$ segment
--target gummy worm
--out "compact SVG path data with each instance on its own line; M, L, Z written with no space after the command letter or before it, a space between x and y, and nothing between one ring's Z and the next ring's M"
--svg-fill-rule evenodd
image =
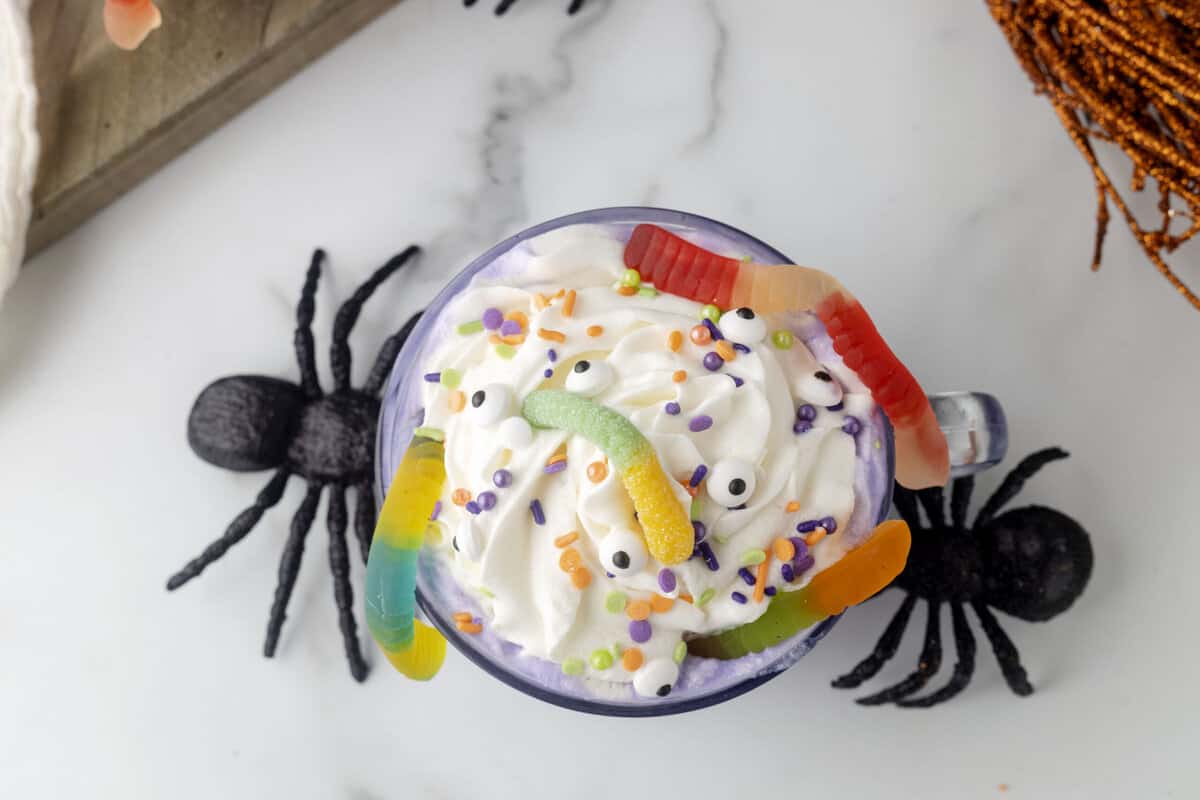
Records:
M106 0L103 12L103 19L106 32L112 42L118 47L125 50L135 50L150 33L161 25L162 19L159 10L151 0Z
M388 659L399 672L414 680L429 680L440 668L445 658L446 640L438 631L415 618L415 585L417 560L431 513L445 483L444 448L441 442L415 436L397 468L378 519L368 557L365 592L366 618L368 628Z
M613 464L633 502L650 554L664 565L679 564L691 556L694 545L694 534L689 515L672 491L672 482L663 469L651 444L633 424L618 412L579 395L564 390L544 389L532 392L524 401L522 411L524 418L534 427L559 429L580 435L600 448Z
M848 368L854 370L893 424L897 457L896 478L902 485L914 489L945 485L949 476L949 450L927 397L915 378L889 348L862 306L835 278L819 270L793 265L768 266L715 255L655 225L641 224L635 228L624 250L624 262L659 290L725 309L747 306L759 314L810 309L822 320L837 352Z

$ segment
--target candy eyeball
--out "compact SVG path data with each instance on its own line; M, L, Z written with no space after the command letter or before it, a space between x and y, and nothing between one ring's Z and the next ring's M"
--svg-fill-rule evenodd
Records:
M463 519L459 524L452 540L452 547L469 561L477 561L482 554L483 548L482 534L469 516Z
M614 372L611 366L605 361L595 361L584 359L575 363L565 381L565 386L568 391L587 397L595 396L606 389L613 382Z
M633 687L638 694L645 697L664 697L668 696L679 677L679 668L670 658L656 658L648 662L636 672L633 678Z
M616 529L603 538L599 547L599 555L606 570L616 575L630 575L641 571L647 563L648 553L643 539L632 531Z
M813 370L800 375L796 382L796 394L805 401L814 405L825 407L835 406L843 400L843 390L841 386L828 370L822 365Z
M479 388L470 394L469 399L470 413L475 421L482 425L491 425L508 416L512 405L512 394L510 388L500 383L492 383Z
M712 467L705 481L705 487L714 501L728 508L735 508L746 503L753 494L756 487L756 472L753 465L741 459L730 458L719 461Z
M758 343L765 338L767 331L765 322L750 307L740 307L720 315L719 327L723 335L731 341L746 345Z

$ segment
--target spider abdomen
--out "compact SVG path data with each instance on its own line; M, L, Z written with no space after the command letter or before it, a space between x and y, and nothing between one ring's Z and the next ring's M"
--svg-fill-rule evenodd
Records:
M358 482L369 477L373 468L373 451L380 403L376 398L351 390L328 395L312 402L301 410L296 431L288 450L287 458L289 467L309 480L321 482L340 481Z

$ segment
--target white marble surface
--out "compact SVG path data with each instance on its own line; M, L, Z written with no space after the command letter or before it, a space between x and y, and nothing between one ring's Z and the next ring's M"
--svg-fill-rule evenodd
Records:
M28 265L0 312L0 797L576 798L698 796L995 798L1195 797L1200 792L1196 614L1200 612L1196 398L1200 373L1176 343L1195 343L1200 318L1159 279L1116 223L1102 273L1089 274L1093 206L1089 175L1042 99L1034 97L981 2L598 2L573 20L560 14L567 0L525 0L503 21L447 0L408 0ZM1015 455L1061 443L1074 457L1044 470L1023 497L1070 511L1092 532L1098 562L1091 585L1074 611L1045 625L1005 621L1039 690L1028 700L1010 695L981 636L975 683L953 703L929 712L859 707L827 683L868 651L899 599L893 595L854 611L812 655L782 677L734 703L682 717L635 722L579 716L535 702L490 679L453 653L435 683L410 685L379 664L364 687L347 677L337 636L322 520L313 533L277 659L259 657L279 552L302 487L294 481L279 508L200 580L169 596L162 583L248 503L266 476L234 475L203 464L186 448L183 425L196 391L216 376L241 371L293 376L292 311L310 247L325 245L334 259L317 301L322 370L333 304L388 255L414 240L429 246L419 271L382 289L355 336L360 376L376 343L476 251L525 224L581 208L641 202L690 209L742 226L802 260L833 270L855 289L928 387L992 390L1008 405ZM914 664L924 615L919 611L902 651L872 688L904 676ZM1200 284L1200 249L1175 259Z

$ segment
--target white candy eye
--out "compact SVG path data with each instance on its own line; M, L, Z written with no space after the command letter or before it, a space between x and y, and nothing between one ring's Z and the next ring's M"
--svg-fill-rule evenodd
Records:
M753 465L740 459L724 459L715 464L705 480L705 486L712 499L727 508L734 508L746 503L753 494L756 486L756 473Z
M600 543L600 558L606 570L616 575L629 575L640 571L646 564L648 556L645 544L641 537L631 531L618 529L610 532Z
M679 676L679 670L676 664L669 658L658 658L650 661L635 673L633 680L634 689L640 695L647 697L664 697L668 696Z
M612 367L605 361L580 360L576 362L567 376L565 384L567 390L586 397L594 396L605 390L612 383L614 375Z
M739 307L721 315L719 322L719 328L725 337L734 342L747 345L755 344L763 340L766 335L766 324L753 310L747 307Z
M828 370L820 365L817 369L801 375L796 382L796 393L798 397L811 404L824 407L835 406L842 401L843 391L841 386Z
M469 396L470 412L473 417L479 424L490 425L508 416L512 403L512 396L510 388L502 384L492 383L478 389Z

